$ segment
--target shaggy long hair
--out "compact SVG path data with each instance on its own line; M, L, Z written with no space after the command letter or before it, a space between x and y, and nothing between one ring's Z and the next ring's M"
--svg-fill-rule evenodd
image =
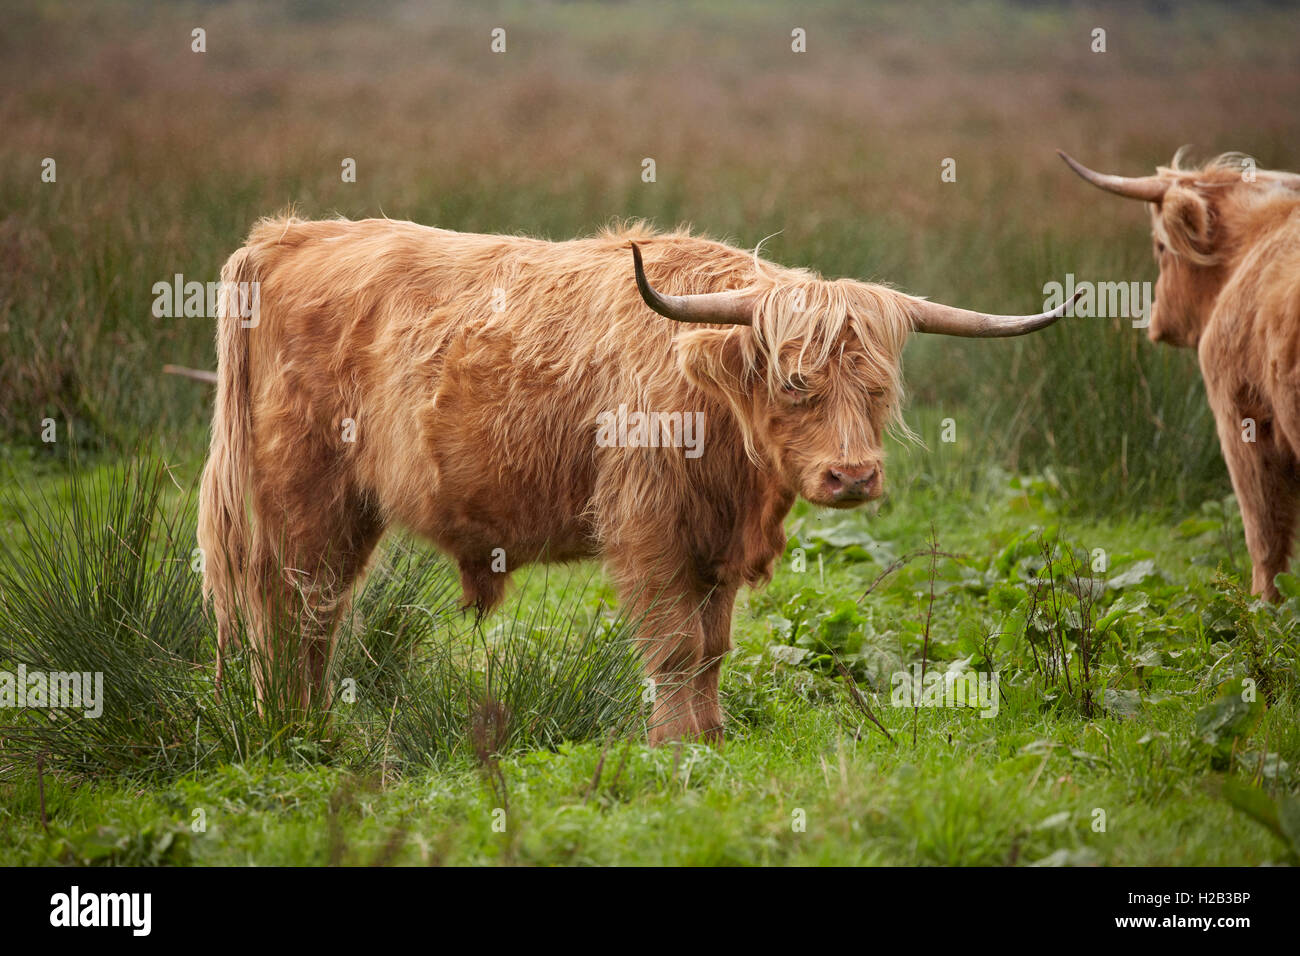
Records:
M432 539L458 562L466 601L483 612L499 602L505 582L487 556L503 550L512 564L602 554L621 589L656 599L675 575L679 607L696 606L716 589L765 580L784 545L783 520L797 492L780 472L742 390L753 384L773 402L781 391L814 379L832 411L800 442L828 446L839 461L869 461L880 455L876 430L901 419L900 353L912 326L907 297L884 286L823 278L684 231L659 234L640 222L616 226L592 238L556 243L529 238L461 234L393 220L306 221L290 216L260 221L221 273L224 283L258 283L260 321L247 329L225 295L218 325L219 382L210 453L201 488L199 536L222 649L233 638L236 603L249 618L252 639L265 646L269 596L304 603L305 677L320 683L331 629L385 528L398 523ZM597 417L623 404L638 409L705 413L709 453L693 461L674 448L599 448L594 439ZM749 289L756 301L754 327L680 326L647 310L635 289L629 245L635 240L654 284L677 294ZM705 617L722 637L691 639L696 662L729 631L730 605ZM661 627L685 633L702 626L679 619ZM297 585L286 598L284 576L292 573Z
M1151 206L1153 232L1156 238L1190 263L1207 267L1225 263L1241 249L1241 239L1219 226L1224 219L1272 213L1287 215L1300 201L1300 192L1295 187L1295 173L1255 169L1253 183L1245 183L1243 172L1254 159L1241 152L1226 152L1200 163L1189 161L1189 147L1183 146L1175 154L1169 166L1159 166L1156 173L1173 181L1159 207ZM1249 184L1247 189L1233 188Z

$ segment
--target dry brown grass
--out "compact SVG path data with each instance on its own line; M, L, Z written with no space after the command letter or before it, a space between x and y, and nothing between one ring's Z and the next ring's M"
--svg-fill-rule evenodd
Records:
M657 158L660 190L709 228L743 228L752 218L778 219L795 234L853 214L898 216L922 226L942 225L969 213L976 198L1010 180L1021 185L1033 220L1066 203L1078 211L1095 205L1059 172L1052 148L1067 147L1097 163L1146 168L1189 139L1208 152L1230 147L1251 151L1266 164L1296 161L1280 151L1300 133L1300 60L1294 54L1294 19L1284 10L1235 14L1223 7L1186 8L1163 18L1121 6L1042 8L990 3L956 12L941 4L898 4L873 14L848 3L819 4L796 13L781 4L629 6L615 3L462 5L378 4L379 15L296 19L252 5L45 4L30 7L6 42L1 109L12 190L33 179L33 157L58 156L64 186L118 184L84 200L90 217L164 189L229 179L255 187L259 208L295 199L314 209L397 214L438 206L440 195L529 188L577 200L589 220L621 215L640 189L640 159ZM937 165L945 155L958 158L960 189L940 189ZM159 223L163 241L185 243L194 223ZM355 187L340 183L339 159L355 156L361 173ZM789 30L797 24L809 31L809 53L790 53ZM508 29L508 53L489 52L489 29L496 24ZM189 52L189 29L201 24L208 32L208 53ZM1089 53L1089 30L1107 27L1109 53Z

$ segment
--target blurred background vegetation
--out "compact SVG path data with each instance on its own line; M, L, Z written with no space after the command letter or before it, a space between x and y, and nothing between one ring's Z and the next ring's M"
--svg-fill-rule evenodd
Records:
M128 449L144 438L173 451L189 478L201 463L211 391L159 373L164 361L213 368L211 320L152 317L153 284L175 276L211 282L256 218L294 205L302 216L399 217L453 229L572 238L624 217L644 217L752 246L772 233L763 254L782 263L880 281L955 304L998 312L1038 310L1047 281L1155 281L1145 216L1137 204L1108 200L1076 181L1053 154L1059 146L1098 168L1142 174L1190 142L1201 156L1236 148L1269 167L1297 168L1299 63L1295 10L1283 5L1016 3L723 3L509 2L73 3L7 3L0 48L0 439L11 459L54 455L39 439L43 417L67 423L82 448ZM1047 470L1066 501L1079 510L1190 509L1229 490L1192 354L1154 347L1125 319L1072 319L1041 335L1006 343L918 339L906 353L910 421L927 446L896 451L891 492L918 481L974 491L990 468L1019 473ZM957 444L939 443L939 421L956 419ZM41 182L43 158L57 161L57 183ZM506 29L506 53L490 50L494 27ZM791 52L794 28L806 30L807 53ZM641 182L643 158L655 159L657 182ZM956 160L956 183L940 181L943 159ZM193 29L206 30L206 53L191 52ZM343 159L356 160L356 183L341 181ZM1106 30L1106 53L1091 52L1096 27Z

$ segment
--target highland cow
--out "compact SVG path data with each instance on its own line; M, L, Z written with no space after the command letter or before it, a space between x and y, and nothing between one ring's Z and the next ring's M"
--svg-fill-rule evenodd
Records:
M1276 601L1275 576L1288 568L1300 495L1300 174L1258 170L1247 156L1227 153L1199 167L1183 167L1180 154L1151 176L1133 178L1095 173L1061 152L1062 158L1084 179L1109 192L1146 202L1151 216L1154 254L1160 268L1148 330L1151 340L1196 350L1222 449L1242 515L1247 546L1252 560L1252 592Z
M304 703L314 691L328 696L328 666L335 625L385 530L400 525L429 539L457 563L466 606L485 614L501 601L508 572L530 562L602 557L636 625L647 674L656 684L650 740L722 736L717 684L738 588L767 581L786 542L782 523L797 496L833 508L854 507L883 493L882 432L900 416L900 352L911 331L992 338L1029 332L1054 322L1069 306L1032 316L995 316L947 307L877 285L781 267L719 242L637 225L570 242L450 232L403 221L262 221L222 270L224 290L255 282L261 307L255 322L241 320L234 293L224 297L218 327L218 386L210 455L201 488L199 537L218 624L218 677L240 613L257 655L294 654ZM301 620L294 647L274 647L267 608L289 604ZM680 440L689 426L696 455Z

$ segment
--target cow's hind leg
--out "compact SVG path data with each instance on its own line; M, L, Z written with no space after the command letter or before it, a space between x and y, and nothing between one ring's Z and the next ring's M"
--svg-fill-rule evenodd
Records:
M297 486L292 493L271 496L279 508L260 508L261 566L255 570L255 579L263 583L263 602L257 646L260 659L253 662L259 700L264 700L272 683L284 705L306 708L315 696L323 707L330 706L329 670L338 624L386 526L379 512L366 495L344 490L332 495L308 482Z
M304 626L300 659L302 670L304 707L313 692L320 691L322 706L329 707L331 697L328 670L333 656L338 626L348 609L355 588L367 567L375 547L384 532L384 525L376 510L364 502L354 500L335 528L338 548L326 551L313 581L314 600L305 605Z

